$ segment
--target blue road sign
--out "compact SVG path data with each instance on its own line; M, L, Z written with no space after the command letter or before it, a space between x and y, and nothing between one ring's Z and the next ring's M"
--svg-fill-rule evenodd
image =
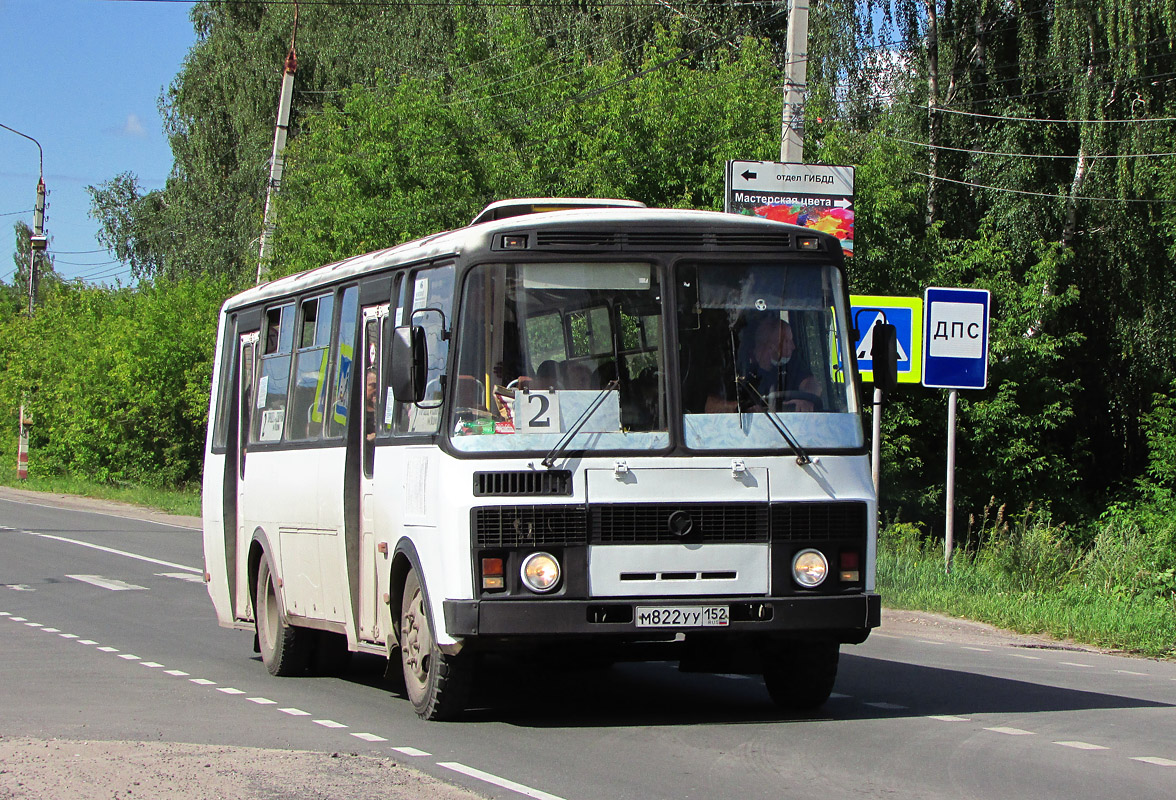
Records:
M851 320L858 333L855 349L858 369L863 381L872 382L873 365L872 360L873 330L878 323L886 322L896 327L898 350L898 379L900 383L920 383L922 376L922 337L923 299L916 297L903 297L851 295Z
M987 384L987 362L989 330L990 293L986 290L947 288L928 288L925 293L923 385L933 388L962 389L984 389Z

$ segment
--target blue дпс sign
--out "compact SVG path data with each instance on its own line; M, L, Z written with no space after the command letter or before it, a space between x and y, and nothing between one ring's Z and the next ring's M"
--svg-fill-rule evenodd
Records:
M990 293L986 290L950 288L928 288L925 293L923 385L933 388L962 389L985 389L987 382L987 356L988 352Z

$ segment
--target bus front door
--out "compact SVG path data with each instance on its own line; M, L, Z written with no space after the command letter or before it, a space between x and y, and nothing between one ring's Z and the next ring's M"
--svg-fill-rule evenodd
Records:
M245 470L253 407L253 389L257 347L259 340L259 332L255 331L241 335L239 340L238 399L239 417L237 429L237 463L233 468L237 469L236 494L236 543L234 563L229 563L227 567L234 579L231 584L234 588L233 606L236 619L253 620L252 601L248 571L248 557L251 544L245 522Z
M383 411L385 400L381 391L386 379L383 373L384 355L386 345L384 331L389 312L389 304L363 308L363 383L364 387L362 457L362 472L360 480L360 526L361 530L358 639L374 642L385 642L388 631L381 630L377 606L381 591L381 578L386 585L390 553L387 538L378 536L377 523L378 510L376 498L382 496L377 487L376 464L376 443L386 429ZM381 538L385 543L384 553L378 550Z

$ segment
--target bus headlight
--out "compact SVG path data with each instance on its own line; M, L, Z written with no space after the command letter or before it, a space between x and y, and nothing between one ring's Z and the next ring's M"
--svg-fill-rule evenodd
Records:
M557 558L545 552L536 552L526 557L522 564L521 571L521 577L525 585L534 592L543 593L551 591L558 585L561 571Z
M794 556L792 563L792 573L795 581L800 585L807 588L813 588L819 586L825 579L828 573L828 562L826 558L819 550L809 548L801 551Z

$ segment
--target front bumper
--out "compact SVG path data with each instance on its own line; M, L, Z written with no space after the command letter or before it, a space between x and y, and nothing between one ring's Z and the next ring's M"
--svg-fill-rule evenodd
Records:
M581 600L534 599L468 600L444 600L446 632L455 637L504 637L533 638L568 635L631 637L681 632L740 634L812 635L833 638L846 643L864 641L870 630L880 624L880 596L872 592L851 595L772 597L713 597L625 598ZM731 609L730 625L720 628L637 628L635 620L636 606L726 605Z

